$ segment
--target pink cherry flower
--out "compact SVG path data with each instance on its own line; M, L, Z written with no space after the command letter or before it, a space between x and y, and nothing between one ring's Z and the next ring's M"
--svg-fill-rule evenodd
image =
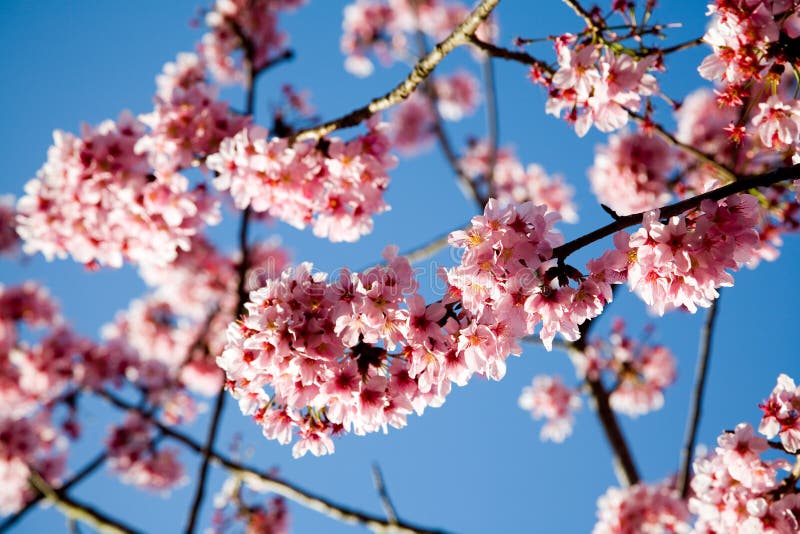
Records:
M524 388L518 402L520 408L530 411L533 418L538 420L543 418L547 420L540 432L540 439L560 443L571 434L574 422L573 412L580 408L581 404L580 397L577 392L565 386L559 377L553 377L542 375L538 375L534 377L532 385Z

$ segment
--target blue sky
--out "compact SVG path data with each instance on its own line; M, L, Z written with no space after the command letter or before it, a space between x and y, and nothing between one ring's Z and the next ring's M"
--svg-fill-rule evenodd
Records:
M571 384L575 375L565 355L531 345L520 358L510 359L507 377L499 383L475 379L467 387L454 390L443 407L409 419L408 428L379 435L338 439L334 456L292 460L291 449L263 439L258 429L229 402L218 444L223 450L238 433L253 448L250 463L265 468L277 467L288 480L349 506L380 513L380 506L371 482L370 465L378 461L402 519L458 532L581 532L590 530L595 514L595 501L614 481L608 448L593 413L585 405L577 417L575 433L561 446L538 442L539 427L516 404L520 391L538 373L559 373ZM187 24L199 5L189 1L67 2L49 1L0 3L0 102L4 114L0 126L0 192L20 196L23 186L45 160L53 128L77 132L81 121L96 123L127 108L138 114L151 110L155 75L181 51L191 50L201 33ZM720 431L741 421L758 422L757 404L769 394L780 371L800 379L795 331L800 294L797 283L800 244L795 236L788 236L778 261L735 274L736 287L725 291L720 310L699 441L711 445ZM386 197L393 210L377 217L374 232L355 244L333 244L282 224L257 228L256 237L280 236L297 261L313 261L321 270L364 266L379 260L383 246L393 243L406 251L465 223L475 210L462 196L442 156L434 149L419 158L400 161ZM264 121L284 82L312 92L312 102L324 119L335 117L386 91L406 74L401 64L363 80L345 74L339 47L343 1L315 0L284 20L297 58L262 77L258 86L257 119ZM581 221L560 227L568 239L608 221L588 191L586 171L603 136L594 131L581 140L561 121L544 114L544 91L527 81L524 67L497 62L501 142L513 145L523 163L540 162L550 173L561 173L576 189ZM625 316L633 333L652 321L657 339L671 347L679 362L679 381L668 391L665 409L635 420L621 418L644 479L653 482L669 476L677 466L703 313L676 313L653 319L639 300L623 291L594 332L608 332L612 315ZM89 273L72 261L46 262L39 256L19 261L0 260L0 282L9 286L27 279L40 280L58 298L71 324L84 335L97 336L100 327L145 290L132 268ZM169 500L132 489L105 472L76 487L74 495L150 532L170 532L182 528L194 489L191 484L176 491ZM503 0L497 10L504 44L515 36L534 37L581 29L580 21L559 1ZM84 406L86 433L70 455L69 465L76 469L97 451L109 425L120 417L100 402ZM657 19L666 23L685 19L683 27L669 32L672 44L701 35L706 23L703 1L664 1ZM692 50L675 57L658 81L668 94L678 98L704 83L695 71L706 50ZM348 532L354 529L292 505L295 532ZM53 509L33 512L14 532L60 531L66 523ZM474 117L448 128L458 144L483 130L482 108ZM226 249L234 246L236 215L227 212L225 221L212 233ZM458 50L441 65L441 72L451 72L464 65L480 73L467 52ZM223 95L240 108L242 93L231 89ZM195 436L204 436L205 416L190 429ZM224 478L215 470L209 487L215 492ZM185 454L188 473L196 473L196 459ZM450 255L443 251L434 260L450 266ZM206 506L202 520L207 524L211 506Z

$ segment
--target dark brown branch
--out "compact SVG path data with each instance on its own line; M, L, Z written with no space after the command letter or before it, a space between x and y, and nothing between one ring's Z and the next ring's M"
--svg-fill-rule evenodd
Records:
M639 475L626 440L616 417L610 405L608 393L600 380L587 379L593 402L606 437L612 450L615 470L618 481L626 488L639 482Z
M783 181L800 178L800 164L798 164L758 175L743 177L732 183L696 196L660 208L660 218L667 218L677 215L698 207L702 201L707 199L717 201L738 193L744 192L757 187L766 187ZM555 248L553 252L553 258L564 259L574 252L592 243L624 229L641 223L647 211L623 216L617 220Z
M414 525L401 521L393 524L383 518L363 512L338 504L271 475L234 461L212 450L209 455L210 459L227 469L231 473L244 479L256 481L264 489L285 497L303 506L345 523L362 525L377 532L394 532L410 534L440 533L444 531ZM206 448L192 438L162 423L148 414L143 414L148 421L161 431L164 436L174 439L197 453L203 453ZM119 409L138 412L137 407L107 391L97 393Z
M617 418L610 405L609 394L599 377L595 379L587 377L586 381L592 398L593 404L608 442L612 450L614 468L619 483L626 488L639 482L639 475L629 446L620 426ZM575 356L583 357L587 342L586 337L594 321L590 320L583 323L580 327L582 336L577 340L571 343L571 351L576 352Z
M701 45L705 42L702 37L700 37L689 41L665 48L661 49L657 49L653 51L665 55L681 51Z
M690 473L698 428L702 410L702 404L708 365L710 357L713 333L718 309L719 297L711 303L701 333L697 365L695 375L695 382L687 422L684 444L682 449L677 483L677 487L683 499L687 497L689 488Z
M445 128L443 120L438 110L438 98L433 81L432 72L428 76L421 86L422 93L427 97L431 110L431 115L433 120L432 127L440 148L450 166L458 178L458 182L464 195L476 203L479 207L483 207L488 199L482 196L475 182L467 175L462 166L460 158L453 146ZM419 56L426 56L428 52L426 38L421 29L417 28L415 36ZM415 9L414 13L416 18L416 4L412 3Z
M131 533L141 532L130 527L87 504L81 503L54 489L34 470L29 477L30 484L67 517L85 523L101 532L118 534L123 533Z
M446 56L455 48L469 42L470 38L499 2L499 0L483 0L461 24L446 38L434 47L432 51L419 60L404 80L393 89L381 97L375 98L366 105L338 118L314 127L300 131L293 138L294 140L317 139L338 129L355 126L373 115L398 103L410 96L420 84L424 82L442 60Z
M203 450L196 489L185 530L186 534L193 534L204 497L206 484L209 471L210 455L216 440L227 393L223 384L217 394L205 445ZM240 260L237 269L237 304L234 314L234 319L239 317L243 312L248 297L246 289L247 285L246 277L249 264L248 245L248 231L251 211L248 206L242 213L240 222L239 235ZM246 89L246 114L251 115L254 110L254 104L255 92L254 88L255 78L253 63L254 54L251 43L240 34L240 38L245 52L245 67L247 72Z
M649 120L641 114L631 110L626 110L629 116L640 124L645 124L665 140L675 146L715 169L717 173L727 181L731 181L736 178L735 174L724 165L718 162L711 156L679 140L662 126ZM542 72L553 75L555 70L545 62L536 58L525 52L511 50L493 45L472 37L470 42L491 56L517 62L538 68ZM688 43L684 43L679 47L687 47ZM671 49L663 49L660 53Z
M547 74L552 74L556 71L546 62L538 59L525 52L513 50L497 46L491 43L485 42L474 36L472 36L469 41L478 48L492 57L513 61L523 64L536 67Z
M373 482L376 490L389 523L394 524L398 524L398 515L395 507L388 493L383 475L379 466L376 462L372 467Z

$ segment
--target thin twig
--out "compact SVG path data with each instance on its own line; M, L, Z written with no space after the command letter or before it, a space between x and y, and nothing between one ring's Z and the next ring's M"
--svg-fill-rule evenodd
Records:
M536 67L543 72L550 74L554 74L556 70L546 62L538 59L525 52L513 50L497 46L491 43L483 41L473 35L470 39L470 42L479 49L493 57L516 62L527 65Z
M684 444L681 452L680 467L678 475L677 486L683 500L688 496L690 473L698 428L702 410L702 404L708 364L710 358L712 339L718 308L719 296L712 303L708 311L701 333L695 377L695 385L693 391L687 423Z
M473 179L465 171L461 163L461 159L454 148L445 128L444 123L438 109L438 95L435 88L433 76L431 72L421 86L421 93L427 97L430 107L433 131L437 139L440 148L450 166L458 178L458 182L463 194L482 208L488 199L484 198ZM418 21L416 21L417 28L415 36L419 56L426 56L428 52L426 39L425 35L419 27ZM416 18L416 3L412 2Z
M647 128L652 128L658 135L671 144L677 147L696 158L701 162L711 166L727 183L736 179L736 173L724 165L716 161L713 157L694 147L678 140L675 136L671 134L661 125L653 122L644 116L632 110L626 110L629 116L640 124L645 124Z
M665 48L655 50L659 53L665 55L688 49L692 48L696 46L704 44L703 36L686 42L675 45Z
M395 507L388 493L382 472L378 464L374 463L372 467L373 482L377 492L388 521L392 524L398 524L398 515Z
M393 89L381 97L375 98L366 105L338 118L308 129L302 130L293 136L293 140L317 139L339 129L355 126L373 115L398 103L410 96L420 84L424 82L439 63L454 49L469 42L469 39L497 5L500 0L483 0L461 24L446 38L434 47L432 51L418 61L406 78Z
M209 455L212 461L226 468L229 472L246 480L253 481L265 489L289 499L305 507L345 523L362 525L377 532L393 532L411 534L441 533L441 530L417 526L403 521L393 524L381 517L362 512L331 501L269 474L239 463L212 450ZM172 438L198 453L204 452L205 448L191 437L162 423L148 414L144 414L147 420L167 437ZM138 412L136 407L108 391L99 391L98 394L120 409Z
M43 495L45 499L49 501L69 518L85 523L100 532L118 534L140 532L124 524L87 504L81 503L54 489L36 472L32 470L29 480L31 485Z
M483 62L483 73L486 103L486 118L488 137L489 150L487 171L484 178L487 186L487 197L494 197L494 176L497 160L499 137L499 119L496 83L492 57L486 57Z
M586 22L588 28L590 28L594 33L600 30L596 22L588 11L576 0L562 0L568 6L580 17Z

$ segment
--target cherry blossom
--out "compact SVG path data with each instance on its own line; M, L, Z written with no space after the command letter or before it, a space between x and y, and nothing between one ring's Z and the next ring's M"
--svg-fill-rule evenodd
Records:
M18 200L17 230L24 242L24 252L31 254L41 251L48 260L70 256L82 263L120 267L125 259L138 263L168 263L174 259L179 249L188 249L191 236L205 223L212 224L218 221L217 205L209 196L203 184L190 189L189 180L177 173L157 171L150 175L146 156L135 151L134 147L143 134L143 125L127 113L122 113L117 122L105 121L95 128L84 126L81 138L59 131L54 132L55 145L48 150L48 160L34 179L25 184L25 195Z
M608 145L597 147L594 164L588 172L592 189L600 201L621 215L639 212L659 207L667 203L671 197L668 184L669 174L674 165L672 149L662 138L640 132L624 132L610 136Z
M371 231L373 223L372 215L389 209L382 197L389 181L387 173L397 162L388 151L390 144L385 134L385 127L376 117L367 122L368 131L347 143L335 137L326 141L324 149L309 142L302 142L289 146L287 140L279 138L267 139L267 132L259 127L247 128L222 142L219 152L208 157L207 166L219 174L213 183L218 190L230 190L237 208L243 209L249 206L256 212L264 212L301 229L311 224L315 235L335 241L354 241Z
M531 411L531 415L536 419L546 418L547 422L540 431L541 440L560 442L571 434L574 421L572 412L579 408L581 404L579 395L574 391L566 387L558 377L551 377L543 375L534 376L532 385L524 388L518 402L520 408Z
M652 484L639 483L627 489L611 488L598 499L598 521L593 530L593 534L632 534L645 532L654 534L681 533L690 533L691 529L689 512L685 503L668 483Z

